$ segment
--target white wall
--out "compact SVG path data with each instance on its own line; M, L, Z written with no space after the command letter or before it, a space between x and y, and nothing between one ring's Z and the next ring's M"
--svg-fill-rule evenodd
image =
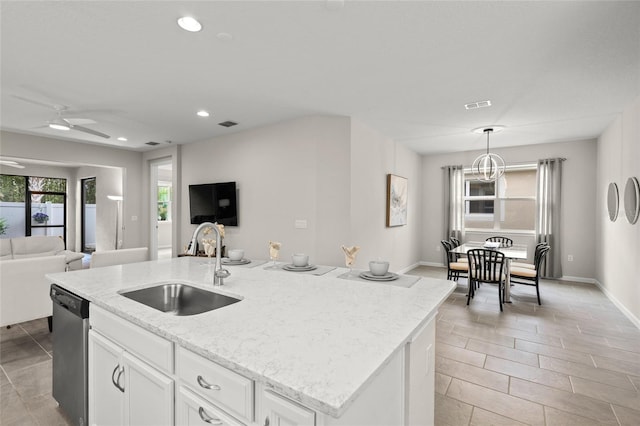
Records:
M77 184L76 198L78 200L75 214L77 218L76 229L76 247L81 248L81 183L81 179L92 177L96 177L96 226L95 230L96 242L96 250L99 251L115 249L117 202L108 198L109 195L123 195L123 172L122 168L114 167L104 167L82 166L77 169L75 180ZM118 230L118 235L119 239L127 236L129 229ZM119 214L119 228L122 228L123 222L122 205Z
M607 129L598 140L597 145L598 164L597 183L597 239L596 250L597 280L606 293L615 301L622 310L635 320L636 325L640 328L640 287L637 280L640 275L640 221L633 225L628 222L625 215L623 199L626 180L633 175L640 180L640 98L637 98ZM609 221L606 206L608 184L615 181L619 188L621 205L619 215L615 222Z
M312 263L333 264L343 261L340 246L348 233L349 223L349 119L340 117L307 117L274 125L237 133L228 136L182 146L182 218L179 244L187 245L195 226L189 224L188 184L235 181L238 189L239 227L227 227L225 244L228 248L244 248L247 258L268 259L268 241L282 242L281 260L289 260L293 252L308 252ZM295 229L295 220L307 220L307 229Z
M132 220L133 217L141 218L142 206L142 193L143 189L140 184L142 180L142 154L138 152L95 145L86 144L51 138L0 131L1 150L3 156L50 161L73 167L82 165L116 167L122 169L124 183L122 188L124 225L125 229L123 247L134 247L146 244L148 236L148 227L141 222ZM77 239L76 232L76 223L69 223L68 243L73 242L74 247ZM73 194L69 191L69 197L77 198L79 193L76 188ZM69 212L76 211L76 199L73 205L69 205ZM115 242L115 224L110 238Z
M497 149L492 150L504 157L506 164L534 162L541 158L564 157L562 183L561 245L563 276L570 279L591 280L595 278L596 245L594 232L596 221L596 140L585 140L583 141L565 142ZM428 263L443 264L444 258L440 243L443 236L443 175L442 166L460 164L468 167L481 152L463 152L457 153L424 156L422 161L423 187L422 199L423 207L422 217L423 223L423 246L422 259ZM516 236L515 242L533 244L532 237ZM470 236L466 239L484 240L484 235ZM567 255L573 255L575 261L567 262Z
M351 129L351 232L353 244L361 246L361 250L357 257L356 268L368 269L368 261L379 259L389 260L391 271L400 271L421 261L421 192L422 185L420 156L401 145L354 120ZM386 228L386 207L387 177L390 173L407 178L409 192L408 203L407 226Z
M182 146L182 219L180 244L187 245L195 226L189 224L188 184L236 181L239 194L239 227L227 227L225 245L229 248L244 248L247 258L268 259L268 240L282 242L281 260L288 261L293 252L308 252L312 263L342 266L345 260L340 245L359 245L363 248L354 267L365 268L369 260L381 257L390 260L392 270L399 270L419 261L420 230L420 160L418 155L381 136L363 125L344 117L311 116L206 141ZM394 173L410 178L409 226L389 229L385 227L386 173ZM307 229L296 229L295 220L307 220Z

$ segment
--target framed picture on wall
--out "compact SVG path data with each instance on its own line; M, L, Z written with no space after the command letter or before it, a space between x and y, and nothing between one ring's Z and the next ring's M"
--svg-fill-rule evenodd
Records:
M392 174L387 174L387 197L386 220L386 227L392 227L407 225L408 179Z

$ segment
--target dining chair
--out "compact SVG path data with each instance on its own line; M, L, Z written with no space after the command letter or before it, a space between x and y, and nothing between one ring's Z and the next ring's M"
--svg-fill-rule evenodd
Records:
M505 255L499 251L486 249L473 249L466 252L469 259L469 291L467 299L467 305L469 305L470 299L474 297L475 289L480 283L496 284L498 288L498 294L500 311L503 311L502 303L505 280Z
M513 246L513 240L507 237L501 236L494 236L486 238L486 241L495 242L500 242L502 247L509 247Z
M549 247L548 243L542 242L537 244L536 244L534 252L534 263L520 262L511 262L511 267L516 267L525 268L529 269L534 270L536 269L535 264L535 259L536 259L541 248L545 247Z
M447 279L452 280L457 282L460 277L467 277L468 272L469 268L467 262L458 262L455 253L451 253L450 250L454 248L450 241L445 240L441 240L441 244L443 245L445 251L447 262Z
M468 261L467 257L463 254L458 253L454 253L455 261L458 262L464 262L464 263L468 262ZM454 237L450 237L449 241L450 241L452 249L453 248L455 248L461 245L460 240Z
M535 269L532 269L512 266L510 269L510 273L511 283L535 286L537 295L538 304L541 305L541 302L539 288L539 280L541 272L541 265L550 249L550 246L543 246L536 252L534 261Z

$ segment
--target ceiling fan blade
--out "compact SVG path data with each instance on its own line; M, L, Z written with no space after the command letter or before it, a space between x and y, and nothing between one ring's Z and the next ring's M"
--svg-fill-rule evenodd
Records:
M66 117L62 119L72 125L81 125L94 124L98 124L95 120L87 118L68 118Z
M108 139L111 137L108 135L95 130L90 129L82 126L74 125L70 123L69 122L71 129L76 130L90 134Z
M53 105L42 102L35 100L27 98L17 95L13 95L11 96L15 98L22 101L44 107L48 109L53 109L53 110L57 109Z

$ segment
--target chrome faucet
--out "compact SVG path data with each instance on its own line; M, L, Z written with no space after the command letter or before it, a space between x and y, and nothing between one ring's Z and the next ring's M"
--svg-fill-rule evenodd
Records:
M190 245L186 252L189 255L197 255L197 239L198 235L202 229L208 226L213 229L216 235L216 258L213 283L214 286L223 285L223 279L230 277L230 272L226 269L222 268L221 261L221 254L222 250L221 243L221 237L217 222L213 223L209 222L204 222L196 228L193 234Z

